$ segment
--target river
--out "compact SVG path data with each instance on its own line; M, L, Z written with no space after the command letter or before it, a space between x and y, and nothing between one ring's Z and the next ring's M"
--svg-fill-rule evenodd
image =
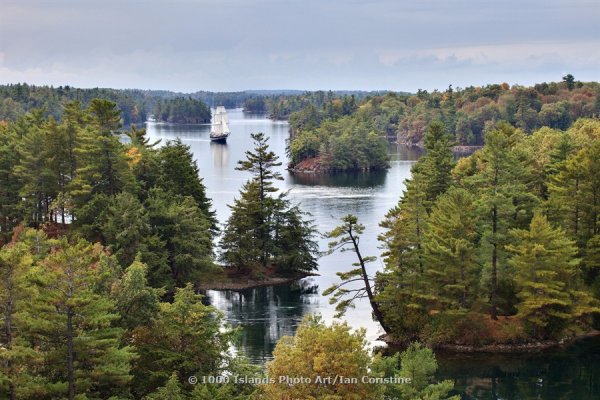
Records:
M229 208L244 182L250 177L248 173L234 170L238 161L245 158L245 151L254 148L249 134L263 131L270 139L270 146L284 164L279 169L285 179L277 184L283 190L289 191L289 198L304 210L311 213L314 223L322 234L339 224L340 218L349 213L356 215L365 228L360 244L363 255L379 256L381 251L377 236L381 231L379 224L389 209L397 203L404 188L403 181L410 176L410 169L420 154L419 150L393 145L389 147L391 166L387 172L338 174L334 176L296 176L285 170L286 161L285 146L289 135L287 122L269 120L263 115L249 114L237 109L228 111L231 131L227 144L212 143L209 139L210 125L174 125L149 122L147 128L148 136L153 139L172 140L178 137L186 144L190 146L220 222L224 223L230 215ZM600 339L592 339L555 353L527 357L493 356L439 355L440 377L455 380L457 388L465 399L600 399ZM327 323L334 320L334 307L320 293L337 280L336 272L348 270L354 261L352 252L338 253L320 258L318 276L304 279L292 285L276 286L239 291L208 291L206 300L224 313L230 324L242 327L236 348L253 362L262 363L270 359L275 344L281 336L292 335L305 315L319 313ZM367 301L361 301L342 318L353 328L365 328L367 340L374 346L382 331L371 318L371 312ZM371 273L383 268L383 261L379 258L369 266ZM328 239L319 238L320 250L326 250Z

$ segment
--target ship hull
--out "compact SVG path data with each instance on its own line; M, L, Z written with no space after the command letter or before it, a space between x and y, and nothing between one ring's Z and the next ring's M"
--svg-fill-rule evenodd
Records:
M217 136L213 137L211 136L210 138L211 142L222 143L226 143L227 137L229 136Z

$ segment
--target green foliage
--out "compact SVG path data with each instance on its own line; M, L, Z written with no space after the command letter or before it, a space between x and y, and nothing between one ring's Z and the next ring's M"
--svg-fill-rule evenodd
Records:
M135 363L134 368L136 379L133 384L135 393L139 395L147 393L165 384L174 372L180 382L186 382L190 376L218 376L226 367L229 359L228 352L232 335L231 330L223 330L223 316L213 308L202 304L200 295L195 294L192 285L189 284L183 288L177 289L172 303L161 303L158 314L151 322L149 326L141 326L135 329L132 335L132 342L138 350L139 358Z
M427 266L425 273L431 295L430 301L435 304L434 308L440 311L448 309L453 310L467 310L477 301L478 294L479 268L476 261L476 253L475 240L477 236L477 217L475 211L475 198L465 189L454 188L439 197L430 215L424 241L424 259Z
M407 377L411 379L411 385L400 385L399 390L403 399L439 399L458 400L461 396L448 396L448 392L453 388L453 383L447 380L434 384L430 383L433 375L437 369L437 362L434 354L431 349L426 348L417 343L412 343L405 351L400 354L400 368L399 375L403 377Z
M212 205L210 199L207 198L206 191L199 174L199 170L191 152L189 146L183 144L180 139L173 141L169 141L158 151L158 161L160 174L158 180L158 186L167 192L177 196L191 196L196 202L200 209L210 221L211 225L211 229L216 231L217 227L217 223L214 210L211 210Z
M133 262L125 271L120 280L113 285L111 292L112 297L115 299L116 307L120 315L119 325L127 330L131 330L137 327L149 325L158 313L160 300L165 290L152 288L148 286L147 273L147 266L136 258Z
M114 300L95 290L96 285L104 279L103 270L98 268L104 256L98 246L93 246L82 241L72 244L63 239L56 249L31 270L29 277L34 291L24 311L25 333L40 345L34 349L44 360L36 370L44 385L36 390L48 395L72 398L85 393L92 397L106 397L110 394L125 393L131 379L129 362L134 358L132 348L119 346L122 330L112 324L118 317Z
M226 263L239 269L249 269L264 268L272 264L281 272L285 273L314 270L317 266L315 256L318 250L317 244L314 240L315 230L310 221L306 219L307 214L303 213L297 206L292 206L284 193L274 196L279 191L274 185L274 181L283 179L280 173L274 169L281 165L277 157L268 147L268 139L262 133L252 134L255 144L255 151L246 151L246 160L239 161L237 170L252 172L253 178L245 183L240 192L240 198L234 200L234 204L229 206L232 212L226 224L220 244L222 250L221 259Z
M178 97L178 98L166 100L159 100L156 104L153 111L154 117L158 121L173 123L207 123L211 121L211 113L210 109L203 101L190 98Z
M542 83L532 87L510 86L506 83L488 85L483 87L451 88L443 92L419 90L415 95L389 93L367 97L359 105L351 106L351 100L326 98L319 102L311 102L289 116L292 133L289 149L291 163L296 167L302 160L317 157L325 169L357 169L386 167L385 152L376 151L370 154L364 152L363 145L371 132L375 137L412 145L427 145L425 138L428 128L436 120L444 125L450 143L469 146L483 144L485 132L501 119L530 133L543 126L566 130L577 118L597 116L597 102L598 82L575 84L572 75L565 85Z
M336 319L345 314L348 308L354 308L354 301L364 298L369 300L374 316L386 332L390 330L384 319L374 295L372 287L372 277L368 275L366 268L366 264L370 262L375 261L375 257L369 256L363 257L359 248L360 234L364 233L364 226L358 223L357 217L349 214L342 218L342 224L326 234L327 237L336 240L329 243L329 254L337 250L346 251L351 251L355 253L358 261L352 264L354 268L349 271L336 273L342 282L338 284L334 284L322 293L326 296L332 293L332 297L329 299L330 304L336 304Z
M591 295L581 288L580 276L575 272L580 260L576 258L577 250L575 243L567 238L565 232L551 227L544 215L537 214L533 217L529 230L515 230L511 232L517 240L515 245L508 246L508 250L515 254L510 261L516 272L515 280L519 290L517 295L520 301L517 305L518 316L522 318L533 336L544 339L559 337L573 321L582 322L592 313L600 311L597 302L593 301Z
M451 173L447 173L449 142L443 138L440 153L430 151L414 165L412 178L406 181L406 190L398 205L389 212L381 224L386 230L379 238L384 242L386 269L375 278L376 299L393 336L402 342L417 339L436 345L451 343L477 346L494 343L520 343L533 340L570 336L590 326L591 317L597 311L598 283L596 240L598 229L598 168L600 131L597 121L583 119L577 122L565 133L545 127L529 136L505 123L490 126L483 149L458 162ZM534 218L534 212L545 213L558 228L551 228L541 214ZM425 193L436 193L428 202ZM576 268L582 255L582 268Z
M165 275L163 271L154 269L150 271L150 279L154 286L166 286L171 290L173 286L182 287L188 282L195 282L214 270L212 243L210 232L211 225L208 219L197 206L195 200L191 197L174 197L161 189L155 188L150 191L146 206L151 235L155 237L147 243L149 247L154 247L156 251L150 251L149 257L162 259L165 255L169 273ZM154 264L151 259L142 254L142 261ZM160 267L161 263L155 266Z

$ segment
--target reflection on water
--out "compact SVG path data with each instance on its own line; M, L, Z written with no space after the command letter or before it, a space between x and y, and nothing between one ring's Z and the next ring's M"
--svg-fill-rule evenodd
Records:
M226 143L212 142L210 143L211 153L211 157L213 161L213 166L217 169L221 169L227 166L229 162L229 157L228 148Z
M331 175L325 175L309 173L293 173L290 180L292 184L312 186L341 187L364 188L383 186L385 182L387 171L375 171L371 172L342 172Z
M540 399L549 400L570 399L585 400L600 399L600 336L578 342L568 347L530 354L464 354L438 353L439 368L438 377L444 379L454 380L456 391L462 394L462 399Z
M304 315L312 313L320 300L317 286L312 278L307 278L289 285L279 285L236 291L208 291L206 298L208 302L226 313L228 321L234 326L243 326L243 331L239 338L238 347L252 362L261 363L271 358L271 354L278 339L286 335L293 335Z

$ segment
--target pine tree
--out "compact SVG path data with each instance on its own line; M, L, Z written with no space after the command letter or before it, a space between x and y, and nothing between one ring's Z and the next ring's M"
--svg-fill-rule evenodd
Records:
M452 149L454 144L451 139L450 135L446 133L444 125L439 121L434 121L428 127L424 139L426 154L419 160L414 171L421 174L423 187L428 212L429 211L435 199L449 188L452 182L451 172L455 164Z
M144 400L186 400L188 396L185 396L183 392L176 373L173 373L170 377L166 383L164 387L160 387L152 393L144 397Z
M146 393L164 385L174 372L180 382L184 382L191 376L216 376L222 372L229 360L227 353L231 345L232 331L223 330L223 315L211 307L202 304L200 295L195 294L192 285L188 284L183 288L177 289L172 303L161 303L158 315L152 322L151 327L138 327L131 337L140 357L136 362L134 387L137 395Z
M270 234L271 228L270 224L271 208L272 202L268 194L278 192L277 188L273 186L274 181L283 179L280 173L274 170L274 168L282 165L275 153L269 150L268 143L268 138L262 133L256 133L251 135L255 145L254 151L246 151L246 160L242 160L238 161L239 166L235 170L247 171L253 174L253 180L257 184L259 207L257 216L258 220L258 225L256 226L257 242L261 251L261 265L267 266L272 245Z
M234 199L234 204L229 206L231 210L231 215L223 232L223 236L220 243L222 251L220 259L228 265L234 266L239 270L246 268L254 268L262 264L263 252L260 250L264 247L257 232L259 226L263 221L260 206L260 193L258 183L254 181L247 181L240 191L241 195L239 199Z
M211 202L206 195L206 190L202 180L200 173L189 146L183 144L179 138L177 140L168 142L165 146L161 148L158 154L158 158L160 173L158 184L162 189L175 195L184 196L190 196L196 201L197 205L211 223L211 230L216 231L218 222L215 215Z
M25 201L22 203L24 219L27 223L37 228L42 224L50 220L50 205L52 198L56 196L57 192L56 182L49 165L48 142L47 134L43 127L43 123L38 121L38 123L29 125L25 134L19 142L18 146L19 158L19 164L14 168L15 173L22 184L21 188L20 195Z
M191 197L175 197L157 188L151 190L146 206L152 236L156 236L163 244L166 251L167 263L169 276L159 276L160 271L151 271L151 279L154 287L157 281L161 282L158 286L166 286L169 291L175 286L181 287L190 282L195 282L203 277L203 275L212 271L214 267L212 245L212 236L210 232L210 222L198 207L196 201ZM160 259L161 255L156 248L158 244L155 240L147 245L155 248L153 252L151 247L147 250ZM142 261L152 265L161 266L148 259L145 250L142 255Z
M3 324L0 339L2 349L0 355L0 392L3 398L15 400L31 386L31 372L21 367L25 365L31 366L33 357L33 350L27 344L21 334L23 327L18 314L23 306L28 300L26 281L26 275L32 266L33 260L24 243L12 243L0 249L0 311L2 315Z
M488 289L488 296L490 307L490 315L492 319L497 319L499 306L504 303L503 312L509 312L510 308L509 300L510 294L506 294L504 298L500 298L499 293L500 287L510 287L510 273L508 269L504 247L508 242L508 237L507 233L510 228L517 227L519 219L525 219L531 212L532 203L528 194L524 183L520 180L524 175L524 168L516 158L512 150L515 138L518 134L515 129L505 124L501 124L498 129L488 132L485 137L485 145L481 152L482 165L479 172L469 179L469 184L474 195L478 197L478 209L482 244L480 248L481 256L484 261L489 272ZM523 209L519 199L527 199L525 203L527 207Z
M149 325L152 319L158 315L160 299L164 293L164 289L156 289L148 286L147 273L147 266L136 257L132 264L127 268L119 281L112 287L111 294L116 303L116 308L120 316L119 326L129 331L137 327Z
M247 269L266 268L270 263L275 265L279 272L308 271L316 268L315 256L317 252L317 247L314 241L315 229L306 218L309 214L302 212L298 206L292 206L284 193L275 196L278 190L272 181L283 179L280 173L272 169L280 164L277 157L268 147L268 139L261 133L252 135L256 145L255 150L246 152L247 159L239 162L238 170L251 172L253 176L241 189L240 198L234 200L234 204L229 206L233 212L226 224L220 244L222 250L221 259L230 266L238 268L238 270Z
M127 347L120 347L122 330L111 325L117 317L114 300L95 291L97 285L106 278L103 274L104 269L99 267L103 255L100 247L91 245L81 241L71 245L63 239L58 248L33 269L30 278L37 294L29 301L27 312L27 331L39 345L38 350L44 357L44 367L39 374L47 381L46 388L57 396L65 397L71 400L82 394L104 398L121 393L125 393L127 385L131 379L129 363L133 357L132 350Z
M549 205L551 221L560 222L567 232L578 244L581 249L585 248L586 242L592 237L600 232L600 143L596 142L567 158L565 162L549 185L550 194Z
M280 272L309 271L317 269L317 263L314 255L318 253L318 245L314 239L315 233L315 228L311 221L305 219L308 214L304 212L297 206L291 206L289 201L281 195L275 202L275 209L273 217L273 261Z
M529 230L513 230L512 233L517 240L516 244L506 247L514 255L509 262L515 267L515 279L518 290L519 303L517 304L518 316L522 318L533 336L542 339L559 337L567 328L571 328L578 322L582 322L593 313L600 312L598 304L580 284L577 269L580 260L576 258L577 248L572 240L568 239L564 231L550 226L545 216L537 213L532 220Z
M476 248L477 228L475 200L469 192L463 189L454 188L439 197L430 214L424 240L424 259L427 266L425 273L425 279L432 295L432 299L437 305L439 311L450 310L468 310L478 295L477 286L479 275L476 259Z
M356 300L364 298L368 299L374 316L386 333L390 333L390 329L384 320L384 316L375 298L372 275L369 275L366 269L366 264L375 260L376 258L372 256L363 256L359 247L360 236L364 231L364 226L358 223L357 217L349 214L342 218L342 224L326 234L327 238L337 239L329 244L329 254L339 249L340 251L351 251L355 253L358 261L352 264L353 268L351 271L335 273L343 281L338 284L334 284L323 292L324 296L333 294L330 300L330 304L337 304L336 309L336 317L340 317L345 313L347 309L353 307ZM353 284L350 286L345 286L349 284Z
M129 193L121 193L109 200L110 203L103 216L104 222L101 228L102 234L105 240L105 244L109 246L121 264L125 266L132 263L143 245L145 240L150 234L150 227L148 217L143 206L135 196Z
M380 225L386 232L379 236L379 240L383 243L384 251L385 271L377 276L376 286L377 290L377 300L388 324L395 335L404 335L408 338L415 338L427 317L426 310L430 295L424 280L424 274L426 267L424 257L424 235L428 218L420 174L413 174L412 178L405 181L406 188L397 206L390 210Z
M17 149L17 136L15 132L6 125L0 124L0 243L8 239L11 231L20 219L20 214L18 208L21 199L19 195L21 185L15 172L14 167L19 161Z

